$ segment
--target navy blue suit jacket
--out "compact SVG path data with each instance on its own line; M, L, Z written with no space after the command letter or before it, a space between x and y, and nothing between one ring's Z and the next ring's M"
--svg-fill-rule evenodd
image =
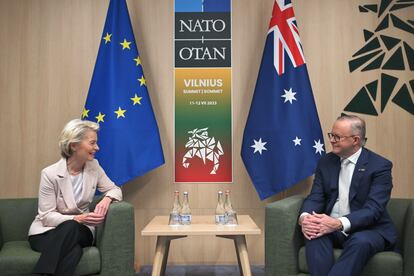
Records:
M381 234L391 245L395 244L397 237L397 232L387 212L386 207L391 195L392 186L392 178L391 174L392 164L390 161L367 149L363 148L361 154L357 162L352 178L349 192L350 214L346 215L352 225L349 234L363 230L374 230ZM338 183L340 168L340 158L333 153L329 153L320 159L315 173L315 177L312 189L309 195L303 203L301 213L304 212L312 213L312 211L320 213L330 214L338 196Z

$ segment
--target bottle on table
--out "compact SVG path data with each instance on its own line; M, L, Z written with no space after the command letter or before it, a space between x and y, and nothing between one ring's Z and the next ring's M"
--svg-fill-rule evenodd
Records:
M181 224L186 225L192 224L191 223L191 218L192 220L191 214L191 210L189 205L188 192L184 192L183 195L183 202L182 207L180 212L180 216Z
M173 207L170 213L169 221L169 225L179 225L181 224L180 213L182 208L179 197L179 191L175 191L174 194L174 200Z
M217 208L216 206L215 217L215 223L218 224L222 225L226 224L226 213L224 205L223 191L219 191L218 193Z
M226 224L229 225L238 225L237 214L236 212L232 206L231 199L231 194L229 190L226 190L225 195L225 202L224 206L226 217Z

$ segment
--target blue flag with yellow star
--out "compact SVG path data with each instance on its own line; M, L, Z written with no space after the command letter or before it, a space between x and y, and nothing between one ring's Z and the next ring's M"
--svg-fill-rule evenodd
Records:
M262 200L288 188L300 181L313 174L319 159L324 153L324 141L311 87L291 1L275 1L261 64L252 102L244 132L241 155L246 168L259 196Z
M98 142L100 149L97 153L96 157L107 174L116 184L120 185L165 163L157 124L153 111L141 62L133 32L126 2L125 0L111 0L109 6L98 54L85 106L82 115L82 119L96 121L101 126L98 135Z

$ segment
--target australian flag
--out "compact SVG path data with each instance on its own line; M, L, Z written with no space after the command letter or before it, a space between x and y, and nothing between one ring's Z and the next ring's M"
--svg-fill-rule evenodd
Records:
M147 84L143 72L141 60L138 52L129 16L126 0L111 0L109 6L98 54L85 106L82 115L82 119L96 121L101 126L98 135L98 143L100 147L96 157L107 174L116 184L120 185L165 163L158 129L147 88Z
M313 174L318 160L324 152L324 141L305 62L293 9L291 1L275 0L264 51L253 98L244 132L241 154L246 168L257 191L261 200L271 196L290 187Z

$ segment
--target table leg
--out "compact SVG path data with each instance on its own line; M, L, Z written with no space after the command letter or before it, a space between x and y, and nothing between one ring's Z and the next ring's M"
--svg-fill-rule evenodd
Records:
M135 260L134 263L134 272L137 273L141 271L141 267L140 263L137 263L139 262Z
M226 238L229 239L233 239L234 241L236 252L237 257L239 265L240 272L242 276L251 276L251 270L248 256L246 240L245 235L218 235L218 237Z
M237 244L235 239L234 238L234 242L236 253L237 258L240 274L241 276L245 276L243 274L242 267L240 259L240 255L239 253Z
M165 275L166 266L169 252L170 242L172 240L168 239L167 238L166 244L165 253L163 257L161 271L161 275Z
M242 275L247 276L251 276L251 270L248 255L246 240L245 235L236 235L235 238L236 250L238 253L240 259L241 267L240 269L242 273Z
M153 264L152 272L151 276L157 276L164 275L165 273L168 256L169 251L170 243L171 240L185 237L187 236L158 236Z
M152 276L160 276L163 264L163 262L165 255L168 241L167 237L163 236L158 236L157 238L156 247L153 264L152 271Z

